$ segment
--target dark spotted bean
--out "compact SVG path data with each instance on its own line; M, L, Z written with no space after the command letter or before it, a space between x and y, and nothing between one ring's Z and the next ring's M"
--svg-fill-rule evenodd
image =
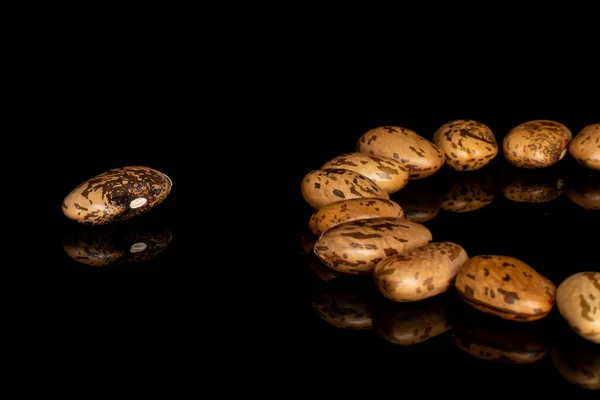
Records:
M89 179L78 186L64 199L62 206L63 213L69 218L83 224L96 225L103 225L111 222L127 220L140 215L149 211L163 202L170 192L172 187L172 181L164 174L151 168L140 166L130 166L126 167L113 169Z

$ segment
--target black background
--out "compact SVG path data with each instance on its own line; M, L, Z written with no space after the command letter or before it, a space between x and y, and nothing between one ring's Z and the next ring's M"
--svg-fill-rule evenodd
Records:
M485 122L500 140L511 127L531 119L551 119L565 124L574 134L600 118L596 75L587 72L578 58L538 52L474 54L464 42L423 52L391 49L367 55L337 50L333 42L312 52L310 45L256 52L244 43L245 52L219 51L198 61L188 44L156 39L102 46L102 37L57 47L45 61L54 66L42 79L40 98L47 133L35 145L51 178L40 182L46 193L42 207L50 222L27 227L30 236L42 237L42 251L27 260L19 304L20 336L28 342L28 349L45 367L58 357L73 365L90 366L107 362L119 373L132 369L153 376L178 375L188 383L201 366L261 389L291 382L291 390L326 388L332 393L366 389L374 393L388 390L396 394L405 389L453 392L464 385L495 391L575 389L554 370L548 357L532 366L502 366L474 361L455 348L450 333L406 350L391 345L370 332L348 332L331 327L317 317L311 306L314 293L324 287L312 274L298 241L311 213L300 194L301 177L334 156L353 150L358 137L368 129L383 125L404 125L429 139L441 124L461 117ZM70 259L62 249L63 239L79 227L60 213L61 200L79 183L108 169L127 165L147 165L166 173L175 183L165 203L139 219L151 226L165 226L174 237L165 251L146 263L109 268L90 268ZM462 244L470 254L497 253L516 256L538 267L556 283L574 271L598 269L596 255L598 215L575 206L564 196L549 204L515 205L498 196L495 205L470 214L438 216L430 224L436 241L447 240ZM563 161L567 176L588 175L568 158ZM550 327L541 326L544 334L562 326L555 312ZM542 336L552 344L569 332ZM502 162L499 156L493 173L502 175Z

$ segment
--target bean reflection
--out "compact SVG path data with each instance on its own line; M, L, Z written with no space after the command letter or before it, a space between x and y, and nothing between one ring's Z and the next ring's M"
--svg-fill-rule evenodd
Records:
M352 330L364 330L373 328L371 304L370 299L364 288L364 280L357 277L348 277L350 278L324 285L314 293L312 304L313 308L318 316L330 324L336 327Z
M340 276L341 273L334 270L329 267L323 263L312 250L307 256L307 262L310 267L315 275L325 282L328 282Z
M418 344L449 331L452 327L448 319L447 308L449 294L444 294L438 297L412 303L398 303L382 298L373 306L373 322L375 330L379 335L392 344L407 346Z
M495 189L492 176L487 171L483 171L454 173L449 174L448 178L451 186L446 190L441 200L441 207L446 211L458 213L471 212L482 208L491 203L495 197Z
M513 169L507 169L502 175L503 179L499 186L501 191L505 198L514 202L533 203L543 203L551 201L561 196L564 191L564 181L559 171L555 169L549 170L526 170L520 169L516 171Z
M71 258L82 264L98 267L110 266L147 261L166 249L172 237L168 229L161 227L151 227L134 224L130 224L117 227L89 227L78 229L64 238L63 249Z
M315 243L318 237L313 233L306 227L300 234L300 246L302 250L305 254L310 254L312 251Z
M396 202L402 207L406 219L416 222L422 223L430 220L437 216L441 208L441 201L439 193L435 190L436 186L432 176L431 180L412 180L406 187L390 196L390 199Z
M479 359L511 364L528 364L541 360L549 351L544 334L546 323L541 321L531 322L525 324L499 320L487 315L481 315L465 308L464 305L457 305L455 310L456 318L452 319L454 328L453 337L455 344L464 352Z
M551 354L552 363L561 375L568 381L583 388L595 390L600 389L600 346L594 344L586 341L572 334L567 335L556 345Z
M600 176L596 175L592 176L586 177L574 180L571 184L567 186L566 193L567 196L572 202L581 207L588 210L600 210Z
M307 228L305 228L300 234L300 246L306 258L307 263L316 276L325 282L328 282L334 279L341 274L330 268L322 262L314 252L313 249L315 243L318 237Z

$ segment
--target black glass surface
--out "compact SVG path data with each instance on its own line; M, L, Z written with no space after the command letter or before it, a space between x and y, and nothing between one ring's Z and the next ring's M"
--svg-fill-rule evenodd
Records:
M573 393L589 393L568 379L599 373L598 347L578 340L555 311L539 322L518 325L495 320L465 307L453 291L416 304L395 304L382 298L368 277L337 276L312 256L307 223L312 211L302 198L299 186L303 176L331 158L354 150L357 138L368 129L384 125L406 126L430 140L436 128L453 119L472 118L489 125L499 142L510 128L529 119L550 119L563 123L575 134L587 124L598 123L598 108L579 97L562 96L557 103L549 91L511 99L512 91L473 83L458 97L451 97L452 86L390 85L389 90L375 81L359 87L341 79L319 83L300 80L294 84L306 98L253 112L248 120L228 108L224 120L197 133L196 109L181 98L167 101L159 96L135 94L136 106L129 109L129 98L113 99L110 104L71 102L72 123L65 128L68 138L47 164L55 179L40 182L45 188L44 215L52 217L45 226L31 225L34 235L43 236L44 251L27 260L19 304L19 326L32 351L48 360L61 356L73 364L89 366L98 360L113 362L120 371L132 366L153 376L174 373L193 383L190 361L261 391L284 385L288 390L344 396L357 390L405 396L407 391L456 394L532 391L543 394L565 389ZM450 241L462 245L469 255L498 254L521 258L556 284L574 272L598 269L600 211L590 209L600 194L598 173L579 166L569 155L556 166L540 171L519 170L505 164L500 153L490 166L476 172L459 173L445 169L421 181L414 181L392 196L410 216L422 218L436 241ZM145 165L166 173L173 181L172 193L157 208L138 218L101 227L86 227L67 219L61 212L61 200L78 184L109 169L128 165ZM486 200L476 207L451 210L451 203L467 191L483 191ZM515 187L545 193L544 202L520 203L508 198ZM410 345L403 342L407 331L424 341Z
M555 307L547 317L535 322L510 322L476 311L461 300L454 289L429 299L410 303L397 303L384 298L378 291L371 276L350 276L333 270L322 263L311 249L317 237L308 229L307 221L314 210L305 206L298 238L301 255L298 264L310 277L306 285L314 316L305 320L322 342L323 352L339 351L352 361L351 349L375 362L397 358L397 367L413 381L434 375L476 377L478 385L492 385L499 379L528 389L538 380L554 388L575 390L578 385L596 385L600 360L599 345L584 341L570 329ZM581 271L598 271L598 228L600 221L599 176L582 169L567 160L558 168L531 172L517 171L499 159L489 168L471 173L460 173L446 169L425 180L410 182L405 188L390 196L406 211L406 218L423 223L432 233L434 242L450 241L462 245L469 255L508 255L526 262L557 285L568 276ZM531 202L522 202L524 193L530 195ZM522 196L514 197L516 191Z

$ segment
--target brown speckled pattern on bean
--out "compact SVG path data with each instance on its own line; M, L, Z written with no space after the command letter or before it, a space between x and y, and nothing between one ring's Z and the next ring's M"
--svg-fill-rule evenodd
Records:
M596 170L600 170L600 123L599 123L586 126L573 138L569 145L569 151L571 155L578 163L587 168Z
M373 269L373 278L378 289L388 299L399 302L410 302L417 301L432 297L444 292L454 284L454 279L461 266L468 258L466 251L459 245L448 242L439 242L428 244L407 252L386 258L377 264Z
M533 268L522 261L512 257L493 255L482 255L472 257L463 264L456 277L455 286L461 298L468 304L478 310L495 315L501 318L516 321L533 321L545 317L553 307L556 287L552 282L538 273Z
M495 136L489 127L479 121L462 119L452 121L443 125L435 132L432 140L443 152L445 156L446 162L452 169L459 171L471 171L480 169L488 165L498 155L498 145Z
M520 324L508 323L500 320L494 321L484 316L473 315L468 312L460 312L454 323L453 337L456 345L467 354L481 359L500 363L517 364L527 364L535 362L545 357L549 350L544 331L540 331L540 327L532 324Z
M409 178L409 173L400 161L391 158L381 157L355 152L353 153L347 153L336 157L323 164L320 169L344 169L356 172L374 181L377 185L390 194L398 191L407 185Z
M485 360L508 364L529 364L540 360L545 357L548 351L546 348L536 349L523 349L497 348L485 342L479 343L472 341L467 337L458 334L453 337L455 343L461 350L474 357Z
M373 311L373 323L376 333L383 338L394 345L409 346L419 344L438 336L452 329L451 323L449 322L445 304L436 298L418 302L408 303L399 303L387 302L383 304L378 304Z
M312 215L309 221L309 227L315 235L319 235L325 231L334 227L342 223L360 219L364 219L380 217L389 217L400 218L404 217L404 213L401 207L396 203L390 200L374 198L368 199L359 198L355 199L343 200L328 204L315 211Z
M356 148L358 152L371 155L395 159L403 163L410 174L409 179L413 180L425 178L432 175L440 169L445 161L444 155L439 147L415 132L407 128L395 126L382 126L367 131L360 137L357 143Z
M494 184L491 177L487 177L483 179L471 179L461 180L457 182L448 190L444 194L441 199L441 208L449 212L461 213L474 211L480 209L489 204L494 200L495 196Z
M580 387L592 390L596 390L600 389L600 346L583 340L569 340L558 344L551 352L551 357L552 363L559 373L569 382Z
M591 181L581 184L567 187L566 192L567 197L574 203L580 207L589 210L600 210L600 181Z
M170 192L172 187L172 182L166 175L154 169L141 166L128 166L113 169L92 178L76 187L63 201L62 210L67 217L80 223L88 225L103 225L111 222L127 220L147 212L163 202ZM133 200L143 198L148 201L139 208L131 208L130 204Z
M97 232L92 230L69 235L63 242L63 249L70 257L80 263L95 267L112 266L143 262L151 259L166 249L171 240L171 234L166 228L147 231L127 231L122 232L106 231Z
M355 292L348 290L334 290L330 291L322 290L315 294L312 303L313 309L319 317L333 326L351 330L362 330L371 329L373 326L371 306L363 294L359 292Z
M562 180L557 180L556 185L542 184L529 184L524 182L516 181L501 184L500 189L505 198L514 202L535 203L543 203L551 201L561 196L564 191Z
M572 138L572 134L568 128L562 124L554 121L544 120L534 120L519 125L510 130L503 140L503 153L506 160L511 164L520 168L527 168L531 169L548 167L555 164L563 158L567 151L567 146Z
M560 283L556 291L556 301L559 312L573 330L583 338L595 343L600 343L600 272L589 272L580 272L570 276Z
M370 273L376 264L387 257L408 251L426 244L432 239L431 233L425 226L402 218L381 217L379 218L364 219L347 222L330 229L322 234L315 244L314 251L325 264L337 271L349 274Z
M330 282L338 277L342 274L330 268L323 263L312 250L307 256L307 261L314 274L320 279L325 282Z
M333 202L345 199L362 198L376 198L389 199L389 194L378 186L373 181L366 177L355 172L342 169L328 169L324 170L314 170L305 175L301 184L301 191L304 199L310 206L317 210L326 205Z

